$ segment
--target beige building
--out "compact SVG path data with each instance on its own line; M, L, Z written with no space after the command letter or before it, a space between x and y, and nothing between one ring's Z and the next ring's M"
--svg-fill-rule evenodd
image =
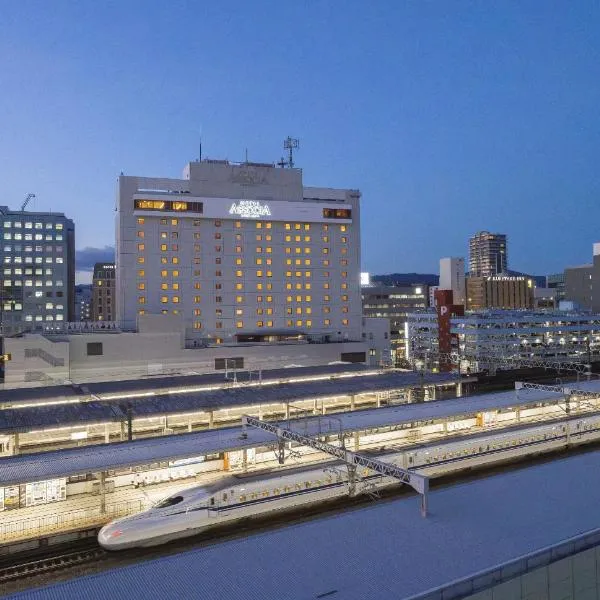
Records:
M117 320L125 330L135 330L138 317L144 315L181 315L185 328L185 337L191 344L220 344L283 340L300 336L317 342L362 340L362 320L360 285L360 193L356 190L304 187L301 169L278 168L274 165L253 163L233 164L227 161L205 160L188 164L181 179L150 178L129 176L119 176L116 221L116 250Z
M116 297L115 263L96 263L94 269L92 287L92 321L115 321L116 317L116 309L115 305Z
M470 277L466 279L467 301L466 306L467 310L479 310L491 308L504 309L530 309L534 307L534 281L530 278L519 276L515 277L499 275L488 277Z
M366 319L360 337L362 341L312 344L305 338L288 341L222 345L207 347L185 347L185 329L181 315L142 315L139 319L139 332L122 332L111 322L69 323L63 333L52 332L5 339L5 351L11 354L12 360L5 363L5 387L19 387L37 382L44 385L61 384L68 380L77 383L141 378L156 375L195 374L209 373L230 368L252 371L301 366L316 366L340 362L362 362L376 366L389 355L389 323L387 319Z

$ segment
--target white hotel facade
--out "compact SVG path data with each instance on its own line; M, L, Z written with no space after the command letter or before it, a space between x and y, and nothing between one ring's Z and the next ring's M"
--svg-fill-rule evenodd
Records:
M362 334L360 280L360 193L356 190L304 187L301 169L285 169L265 164L205 160L188 164L181 179L171 179L122 176L118 179L116 223L116 256L117 318L123 329L135 330L139 315L161 314L180 315L183 322L187 344L227 344L295 340L298 336L314 341L360 341Z

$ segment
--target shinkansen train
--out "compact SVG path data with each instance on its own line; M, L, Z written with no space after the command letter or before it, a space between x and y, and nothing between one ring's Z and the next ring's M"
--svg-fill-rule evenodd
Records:
M107 550L116 550L157 545L180 538L194 535L209 528L242 519L261 516L269 512L291 510L304 505L328 501L348 494L348 475L344 464L330 462L317 466L287 469L258 474L228 476L216 484L195 486L167 497L146 511L111 522L100 530L97 541ZM457 441L410 447L400 452L392 452L379 457L385 461L433 477L463 470L557 450L569 446L600 440L600 416L589 416L565 422L531 427L502 433L473 436ZM395 479L385 477L368 470L360 471L355 491L363 493L397 484Z

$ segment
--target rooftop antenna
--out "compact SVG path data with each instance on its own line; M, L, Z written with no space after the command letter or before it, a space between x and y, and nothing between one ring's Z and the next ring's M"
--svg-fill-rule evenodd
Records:
M284 141L283 145L284 149L288 150L288 159L287 164L288 168L294 168L293 155L293 150L299 148L299 139L291 138L289 135ZM284 159L282 158L281 162L277 164L283 167L282 163L284 163Z
M199 142L199 162L203 161L202 160L202 137L200 133Z

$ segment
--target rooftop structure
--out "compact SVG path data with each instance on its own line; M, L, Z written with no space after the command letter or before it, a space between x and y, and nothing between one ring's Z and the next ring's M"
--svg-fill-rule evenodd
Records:
M524 309L534 309L534 296L535 284L533 279L522 276L513 276L502 273L494 276L477 277L471 276L466 279L466 310L503 309L507 310Z

